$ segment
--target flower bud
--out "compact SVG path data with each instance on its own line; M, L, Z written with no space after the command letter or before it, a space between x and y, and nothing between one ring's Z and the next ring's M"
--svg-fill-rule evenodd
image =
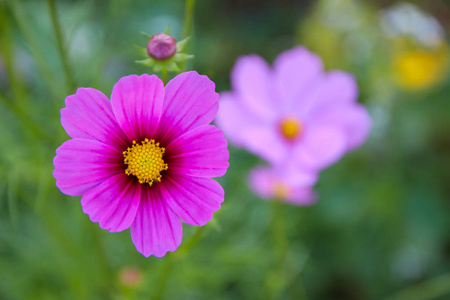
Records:
M176 44L176 40L171 36L164 33L160 33L152 36L147 45L147 51L150 56L151 57L158 61L162 61L172 58L175 53L177 49Z
M140 286L143 281L143 276L142 272L138 269L131 267L126 267L122 269L118 275L120 283L124 286L131 288L134 288Z

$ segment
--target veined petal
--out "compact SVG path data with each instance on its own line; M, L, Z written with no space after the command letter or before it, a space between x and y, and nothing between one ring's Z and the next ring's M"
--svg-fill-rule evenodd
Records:
M207 125L213 120L217 113L218 107L218 95L215 91L215 84L207 76L201 75L194 71L190 71L181 74L172 79L165 88L165 94L163 112L160 122L158 139L163 145L167 144L185 132L196 127L203 125Z
M292 154L298 166L309 168L318 171L331 165L341 158L347 149L347 142L346 137L342 129L330 126L316 125L309 124L299 142L293 147Z
M134 221L131 227L131 238L138 252L147 257L154 255L157 257L163 257L168 251L173 252L178 248L182 240L182 227L180 219L167 205L159 183L158 183L149 188L144 188L139 208Z
M85 193L81 200L83 212L87 214L92 222L98 222L101 228L113 232L117 232L122 231L130 227L133 222L141 200L141 194L142 186L132 180L123 172L103 181L98 185Z
M144 74L140 76L134 75L123 77L114 85L111 96L112 108L120 126L130 140L142 140L146 138L153 138L158 126L162 111L164 96L164 86L162 81L155 75Z
M229 153L227 149L227 144L222 131L211 125L204 125L196 128L185 133L174 140L166 147L166 153L168 153L168 162L171 173L201 177L214 177L223 176L229 166L228 160L229 158Z
M65 101L66 107L61 110L61 123L69 136L76 138L93 139L111 145L120 150L127 146L127 139L118 124L113 113L110 101L104 94L97 90L90 88L78 88L76 94L66 97Z
M297 103L302 102L304 96L312 84L319 79L323 72L323 65L319 56L309 51L304 47L299 46L281 53L274 62L275 82L279 94L278 101L286 113L292 113L292 109Z
M186 223L190 225L197 225L202 226L208 222L213 217L213 212L218 210L224 200L224 191L220 184L214 180L209 178L196 178L196 177L173 175L164 178L164 184L161 184L162 193L166 202L175 213Z
M56 155L53 162L55 167L53 175L56 179L56 186L64 193L73 196L79 196L106 179L116 174L123 172L123 157L121 152L113 147L95 140L78 138L65 141L56 151Z

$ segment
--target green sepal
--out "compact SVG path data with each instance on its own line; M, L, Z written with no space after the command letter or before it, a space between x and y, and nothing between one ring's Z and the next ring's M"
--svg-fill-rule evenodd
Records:
M164 32L165 34L170 35L170 25L168 24L165 29Z
M181 62L192 59L193 57L194 59L194 55L187 54L183 53L177 53L173 56L175 57L175 61L180 62Z
M145 32L141 31L140 30L140 34L149 40L152 38L152 35L149 34Z
M145 47L137 46L139 45L134 45L135 47L143 57L147 57L149 56L146 48Z
M154 72L158 72L162 70L164 67L164 66L160 64L156 64L155 66L154 64L153 70Z
M189 36L184 39L176 43L176 47L177 49L176 51L177 53L182 52L184 51L191 37Z
M151 58L146 58L148 59L140 60L135 60L136 63L146 66L150 67L154 66L155 62L155 60Z
M180 70L176 63L174 62L171 63L166 67L167 71L175 72L179 72Z

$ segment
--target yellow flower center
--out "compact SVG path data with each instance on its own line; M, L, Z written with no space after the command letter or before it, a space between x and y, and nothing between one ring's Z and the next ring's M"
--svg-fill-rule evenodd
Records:
M136 176L141 184L147 183L151 186L155 180L156 181L160 182L162 176L160 172L168 169L168 165L164 163L163 156L165 149L159 146L159 143L155 143L154 139L148 140L147 138L139 144L134 140L132 147L123 152L124 162L129 167L124 171L128 175L132 175Z
M282 134L286 139L291 140L295 139L301 134L302 130L302 126L299 119L295 117L286 117L281 121L280 126L280 130Z
M285 200L288 197L289 193L289 189L287 185L281 182L275 182L272 187L272 193L274 198L279 201Z

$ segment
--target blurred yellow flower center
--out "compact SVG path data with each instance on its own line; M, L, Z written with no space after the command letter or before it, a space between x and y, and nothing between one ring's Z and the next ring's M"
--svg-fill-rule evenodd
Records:
M292 140L296 138L301 134L302 130L302 126L299 119L295 117L286 117L281 121L280 125L280 129L283 136L287 139Z
M439 82L442 78L445 71L447 60L446 53L442 54L439 52L429 52L422 50L414 50L405 53L401 53L396 55L393 62L394 70L394 74L398 83L403 87L411 90L427 88Z
M168 169L168 165L164 163L163 156L165 149L159 146L159 143L155 143L154 139L148 140L147 138L139 144L134 140L132 147L123 152L124 162L129 167L124 171L128 175L132 175L136 176L141 184L147 183L151 186L155 180L156 181L160 182L162 176L160 172Z
M288 197L289 191L289 189L287 185L281 182L276 182L273 184L272 191L273 197L277 200L284 200Z

